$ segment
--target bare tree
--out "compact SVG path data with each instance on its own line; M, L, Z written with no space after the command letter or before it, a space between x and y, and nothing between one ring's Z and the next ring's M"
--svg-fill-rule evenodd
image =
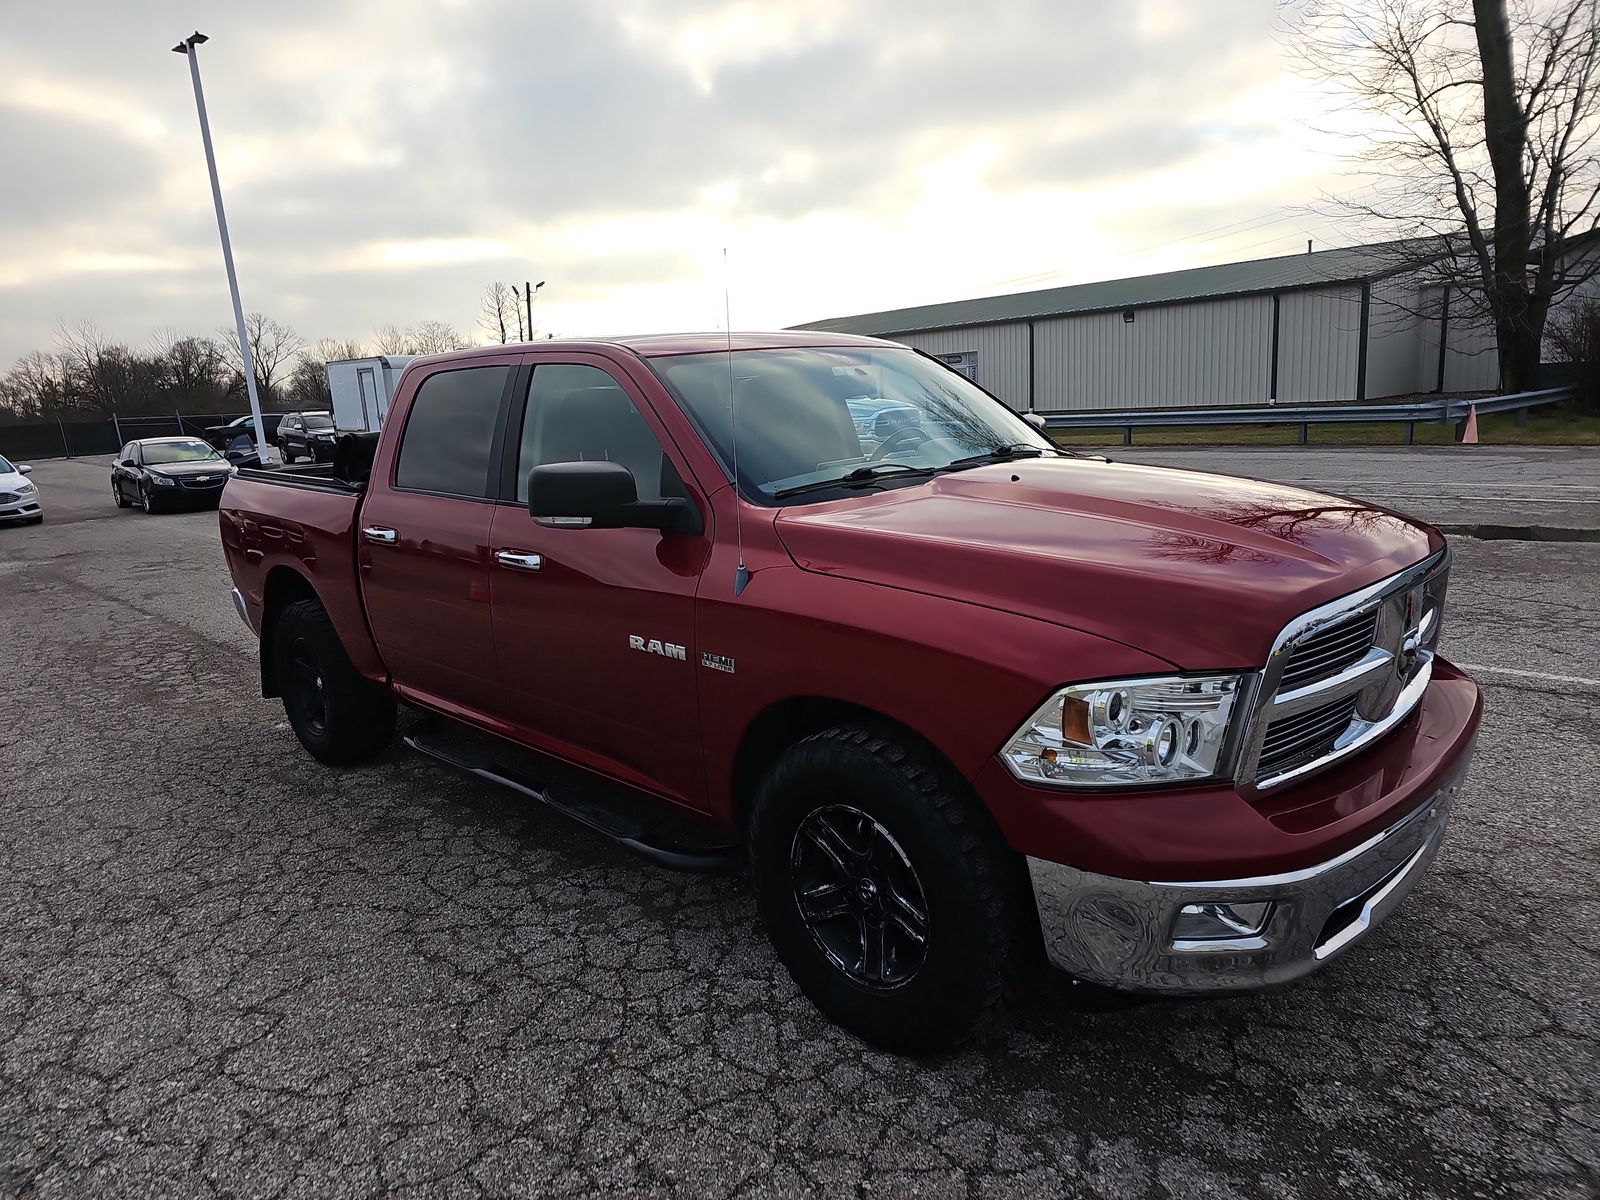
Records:
M286 383L285 394L292 407L297 410L326 410L331 408L331 397L326 372L326 362L311 355L303 355L297 362Z
M513 286L498 281L489 285L485 290L481 300L481 313L478 324L489 336L491 341L503 344L510 343L514 330L517 342L524 340L522 310L516 290Z
M414 353L409 332L393 324L385 324L374 330L373 345L379 355L398 355Z
M152 341L152 366L155 385L175 407L182 409L212 409L222 402L227 392L227 362L222 348L212 338L182 334L170 328L157 331Z
M95 409L106 413L138 410L143 380L137 357L124 345L111 341L93 322L83 321L74 326L58 325L57 339L66 385L66 398L69 406Z
M1444 285L1495 329L1503 391L1535 387L1548 312L1600 269L1600 254L1580 240L1600 223L1600 37L1596 0L1420 0L1285 0L1290 30L1308 74L1336 90L1364 117L1358 161L1376 181L1360 199L1337 201L1347 213L1385 225L1401 235L1437 235L1440 252L1423 279Z
M5 376L4 381L10 405L24 421L52 415L66 405L66 372L60 355L34 350L23 355Z
M430 354L470 348L470 340L448 323L440 320L424 320L411 327L408 332L413 349L411 353Z
M364 344L354 339L325 337L317 340L305 354L324 364L328 362L366 357L366 350Z
M246 334L258 391L264 404L270 403L275 389L296 357L305 347L304 340L291 328L260 312L252 312L245 317ZM234 371L243 376L236 330L224 327L218 331L228 360Z
M469 348L471 341L447 322L436 320L423 320L403 330L391 323L378 327L374 334L374 342L378 353L388 355L422 355Z

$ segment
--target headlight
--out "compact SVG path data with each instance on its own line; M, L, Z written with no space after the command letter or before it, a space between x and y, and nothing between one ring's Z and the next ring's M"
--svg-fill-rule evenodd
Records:
M1006 745L1001 755L1019 779L1064 787L1096 787L1206 779L1217 775L1223 767L1229 726L1245 676L1231 674L1097 682L1063 688L1040 707Z
M17 494L22 495L26 495L31 494L37 491L36 485L30 482L23 482L17 490Z
M159 474L152 473L149 478L154 486L174 486L175 482L172 478Z

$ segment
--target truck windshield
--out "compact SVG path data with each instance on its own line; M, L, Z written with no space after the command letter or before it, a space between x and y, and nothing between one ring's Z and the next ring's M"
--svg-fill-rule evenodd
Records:
M737 402L738 484L749 498L770 502L796 497L823 499L843 488L880 487L1000 460L1056 453L1053 444L1035 428L961 376L910 350L875 347L784 348L660 357L649 363L693 418L730 473L734 456L729 381Z

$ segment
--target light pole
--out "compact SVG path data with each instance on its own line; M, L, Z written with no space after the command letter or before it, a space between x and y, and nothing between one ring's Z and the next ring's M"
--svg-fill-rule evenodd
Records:
M533 327L531 307L533 294L545 286L545 281L540 281L536 286L525 280L525 299L527 314L527 340L532 342Z
M264 420L257 391L244 317L224 211L217 170L199 72L196 47L209 39L196 30L192 35L173 47L173 52L186 55L189 66L225 265L234 312L244 377L254 424L255 438L259 461L264 465L272 464L266 441Z

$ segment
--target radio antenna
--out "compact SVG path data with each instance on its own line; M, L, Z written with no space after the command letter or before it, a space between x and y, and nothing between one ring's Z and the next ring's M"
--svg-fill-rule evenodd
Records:
M734 595L739 596L749 582L750 574L745 562L742 535L742 501L739 490L736 386L732 350L731 308L729 295L727 247L722 252L724 281L725 355L727 367L729 387L732 468L734 477L733 498L737 556L737 565L734 583Z

